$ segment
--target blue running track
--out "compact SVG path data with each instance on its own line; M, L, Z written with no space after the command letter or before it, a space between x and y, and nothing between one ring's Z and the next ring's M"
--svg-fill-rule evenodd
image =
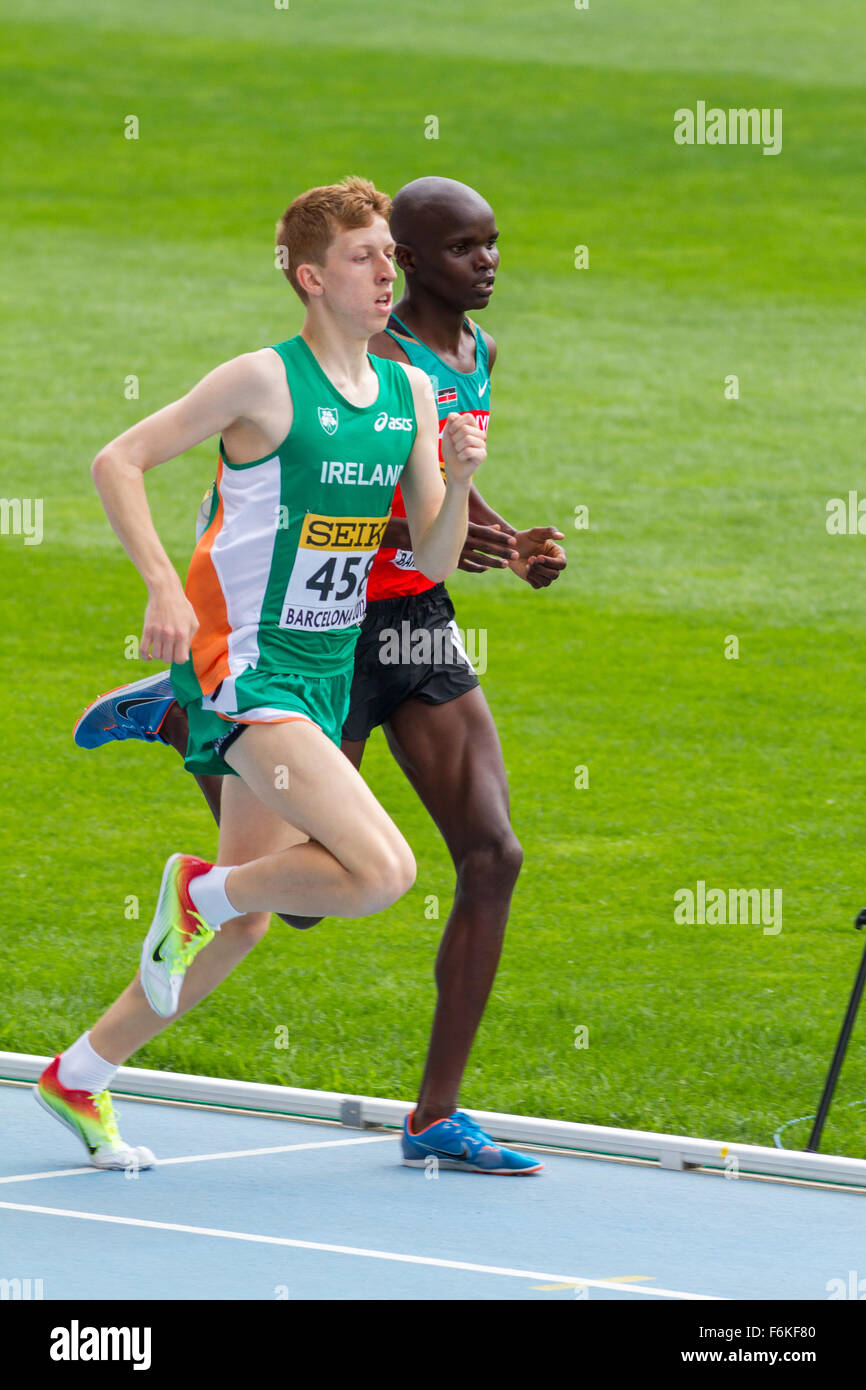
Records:
M546 1153L541 1174L513 1178L443 1171L435 1178L401 1165L400 1138L391 1131L353 1131L338 1124L119 1097L116 1104L126 1142L150 1146L159 1165L137 1175L92 1169L74 1138L35 1104L29 1084L1 1083L0 1093L0 1278L41 1279L44 1299L537 1300L827 1299L828 1284L862 1265L862 1196L829 1188L661 1170L652 1166Z

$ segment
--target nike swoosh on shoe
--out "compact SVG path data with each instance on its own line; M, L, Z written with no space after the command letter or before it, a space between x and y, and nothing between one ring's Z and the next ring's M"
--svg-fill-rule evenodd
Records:
M163 959L161 953L161 949L170 934L171 928L157 944L152 954L151 959L156 963L162 963Z
M121 717L127 717L130 711L138 707L162 702L164 697L149 696L149 697L130 698L125 700L118 701L116 706L117 712Z
M462 1152L448 1151L438 1149L422 1142L421 1146L427 1149L432 1156L436 1156L446 1159L456 1160L461 1159L470 1159L472 1155L468 1146L464 1140L461 1145ZM415 1142L419 1142L415 1136L410 1136Z

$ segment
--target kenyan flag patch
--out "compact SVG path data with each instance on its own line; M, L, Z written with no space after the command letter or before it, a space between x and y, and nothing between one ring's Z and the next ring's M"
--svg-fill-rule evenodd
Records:
M437 405L456 403L457 399L457 387L449 387L438 390L437 395Z

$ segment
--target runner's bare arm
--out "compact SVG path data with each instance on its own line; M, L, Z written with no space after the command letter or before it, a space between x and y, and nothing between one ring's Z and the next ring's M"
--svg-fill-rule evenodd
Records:
M566 553L555 541L565 538L555 527L536 527L519 532L487 503L473 481L470 491L467 532L457 568L470 573L482 573L491 568L498 569L509 567L534 588L548 587L566 566ZM370 339L369 350L372 354L405 363L409 358L394 337L383 331ZM391 517L383 537L382 546L408 550L411 546L407 520L401 517ZM491 374L497 357L497 346L494 339L482 329L488 353L488 369Z
M494 529L493 523L486 520L487 507L473 482L470 493L468 534L457 567L472 572L482 572L489 567L504 568L512 558L517 558L511 530L499 517L494 518L502 529ZM406 364L409 359L403 348L390 334L383 331L370 338L369 349L371 354ZM391 516L382 540L382 547L407 550L412 548L407 518ZM496 345L493 339L485 334L489 357L489 368L491 372L496 356ZM479 515L474 515L474 498L480 504Z
M180 580L159 539L149 511L143 479L144 473L244 420L266 433L267 383L273 381L272 353L265 351L243 355L214 369L183 397L142 420L106 445L97 455L90 470L110 523L145 583L149 596L139 655L149 660L152 645L155 660L185 661L189 654L189 644L198 624L193 610L185 597Z
M484 500L473 481L470 489L469 506L469 520L466 539L458 568L471 573L482 573L491 568L505 568L519 554L515 548L516 533Z
M496 565L485 558L489 554L498 554L492 542L492 537L506 534L517 548L517 556L512 550L505 563L534 588L547 587L567 565L564 549L555 544L555 538L564 539L563 534L553 527L538 527L520 532L488 504L473 483L470 494L467 543L459 567L470 572L481 572ZM492 337L482 329L487 346L489 370L491 374L497 357L497 345ZM472 543L476 538L480 542L473 554Z
M438 417L428 376L417 367L404 366L411 383L418 429L414 445L401 479L401 486L417 568L429 578L437 582L444 579L457 566L466 536L469 488L473 474L485 457L485 447L482 433L470 415L450 415L442 435L442 452L448 481L443 485L438 458Z
M411 550L411 542L407 517L391 516L386 527L381 543L381 548L393 548L399 550ZM409 360L407 355L390 334L383 330L372 337L368 344L368 350L372 355L399 362L405 365Z

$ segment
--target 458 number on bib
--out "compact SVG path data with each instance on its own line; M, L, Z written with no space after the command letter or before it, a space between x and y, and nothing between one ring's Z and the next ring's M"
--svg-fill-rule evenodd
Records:
M375 556L375 552L367 559L363 572L359 575L354 571L363 561L363 555L355 554L342 557L342 569L337 574L340 557L331 555L323 565L307 580L306 589L318 591L321 602L327 603L333 594L334 601L339 602L351 597L357 589L364 593Z
M354 625L363 619L366 603L366 589L375 554L380 545L389 517L330 517L308 513L305 518L283 606L280 625L294 630L334 630Z

